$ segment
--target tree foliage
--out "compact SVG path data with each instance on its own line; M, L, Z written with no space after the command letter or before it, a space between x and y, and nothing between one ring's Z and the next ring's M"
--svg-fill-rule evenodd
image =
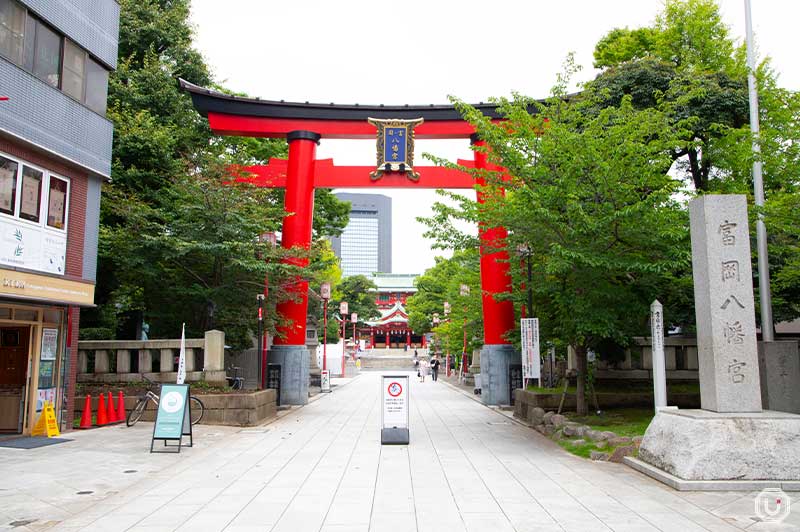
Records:
M492 160L502 163L510 178L489 171L476 172L488 182L483 191L491 200L458 213L457 217L509 229L508 249L524 243L532 253L534 308L532 314L540 318L543 338L554 338L576 349L580 375L586 374L586 350L610 339L623 346L645 327L649 305L671 274L689 263L686 213L674 198L682 185L668 174L671 147L679 142L679 134L667 113L653 108L637 109L626 95L617 106L598 106L600 95L588 88L578 97L564 98L569 70L546 103L540 105L524 96L495 100L507 121L498 125L470 106L456 100L456 105L476 128ZM453 212L432 219L437 231L429 231L425 236L447 240L456 229L442 220L453 217ZM583 408L583 378L579 378L579 408ZM530 115L529 106L539 106L539 114ZM515 298L524 298L523 292L516 292Z
M175 337L182 321L195 336L210 327L225 329L231 345L242 347L249 345L255 325L256 294L262 292L266 276L271 285L267 326L274 331L276 302L289 297L285 281L300 273L313 281L317 275L324 275L325 261L312 260L312 266L301 273L281 261L285 253L258 242L259 234L280 229L283 216L283 191L232 184L226 168L231 165L265 164L270 158L284 156L287 151L283 140L247 138L220 138L212 135L205 120L193 108L189 96L179 90L178 77L202 86L213 86L213 78L201 55L192 47L188 0L120 0L119 67L109 78L108 115L115 127L112 161L112 180L103 187L96 308L82 314L82 335L108 337L118 333L129 337L135 329L129 322L147 320L152 337ZM316 191L315 238L339 234L346 224L349 210L328 191ZM325 246L316 241L310 251L294 250L291 254L316 258L324 255Z
M466 331L468 353L482 345L483 337L479 254L475 247L457 251L448 259L437 257L435 265L416 279L417 292L408 299L406 307L409 315L409 326L417 335L433 331L442 344L436 346L449 354L461 353L463 348L464 331ZM470 289L468 295L461 295L461 284L467 285ZM436 327L433 322L433 315L438 313L439 323ZM450 309L449 314L445 314L445 301L449 304Z

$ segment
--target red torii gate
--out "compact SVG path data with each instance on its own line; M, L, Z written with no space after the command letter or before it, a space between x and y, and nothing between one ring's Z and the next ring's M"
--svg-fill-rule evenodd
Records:
M404 120L425 119L413 129L416 139L468 139L477 146L486 144L476 137L474 129L451 105L403 106L373 106L296 103L236 97L212 91L181 80L181 87L191 95L195 108L206 118L215 134L258 137L286 138L289 144L288 160L272 159L268 165L246 167L250 180L260 186L285 189L285 216L282 231L282 246L288 249L298 246L308 250L311 243L314 196L314 188L423 188L472 189L477 181L470 174L453 169L433 166L413 166L419 178L411 180L402 172L386 172L377 180L370 176L377 166L336 166L331 159L316 160L316 147L322 138L345 139L368 139L376 137L376 128L367 118ZM496 301L495 295L512 291L508 254L503 245L508 233L503 227L488 228L480 226L481 279L484 328L484 347L481 352L482 398L486 404L508 404L510 400L509 365L517 356L504 335L515 327L513 304L510 300ZM281 364L281 400L289 405L307 403L308 357L305 346L308 282L302 280L294 285L297 297L278 306L278 312L292 324L280 326L281 337L276 337L269 359ZM488 161L485 152L475 151L474 161L459 160L459 165L481 169L500 170ZM494 104L481 104L474 106L493 119L500 119ZM476 199L482 204L486 199L479 188ZM297 260L297 264L305 266L308 262Z

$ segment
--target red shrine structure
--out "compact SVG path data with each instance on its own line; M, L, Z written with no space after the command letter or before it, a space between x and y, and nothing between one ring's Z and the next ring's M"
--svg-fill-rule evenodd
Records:
M416 333L408 326L408 317L405 307L408 298L412 296L418 289L413 285L417 275L409 274L395 274L377 273L369 278L377 285L376 296L376 304L381 315L377 319L370 321L358 329L359 338L367 338L367 347L380 348L426 347L425 336Z
M486 145L452 105L404 105L400 106L315 104L263 100L226 95L181 80L181 87L190 94L195 108L206 118L213 132L220 135L285 138L289 145L288 160L271 159L268 165L245 168L253 182L260 186L285 188L285 212L282 247L310 248L315 188L414 188L477 189L477 201L484 204L488 197L481 190L482 182L465 171L433 166L413 166L413 139L469 139L476 146ZM482 397L485 404L510 404L509 365L519 357L504 336L516 326L513 305L509 300L497 301L494 296L512 291L508 255L505 248L506 228L479 226L484 330L484 346L481 351ZM285 404L307 404L308 397L309 356L305 346L308 282L300 279L292 286L298 296L292 300L281 303L277 309L283 318L282 337L277 338L268 355L270 362L281 365L281 401ZM385 140L383 152L379 147L378 166L338 166L331 160L316 160L316 146L325 139L370 139ZM460 166L499 171L503 169L489 163L486 152L476 151L472 161L458 160ZM501 120L494 104L481 104L474 106L491 119ZM294 264L305 265L304 259L294 259ZM397 144L398 137L408 139Z

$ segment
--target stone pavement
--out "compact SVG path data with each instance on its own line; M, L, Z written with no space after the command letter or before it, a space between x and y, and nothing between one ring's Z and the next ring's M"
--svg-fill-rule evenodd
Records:
M198 427L197 446L178 455L149 455L150 424L141 423L133 428L114 427L66 435L76 441L34 450L0 449L0 529L13 527L10 523L36 519L12 530L161 531L388 531L580 531L669 531L800 530L800 503L782 527L754 521L753 493L679 493L616 463L593 463L567 454L550 441L441 382L411 383L411 446L381 447L379 443L379 373L365 373L301 408L293 408L269 425L256 428ZM95 492L77 496L76 491Z

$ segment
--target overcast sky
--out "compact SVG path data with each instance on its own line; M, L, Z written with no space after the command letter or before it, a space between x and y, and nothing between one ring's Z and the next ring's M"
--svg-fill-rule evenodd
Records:
M217 80L229 89L272 100L375 104L445 104L449 94L474 103L518 91L537 98L546 96L567 54L572 51L583 70L576 81L593 79L592 52L597 41L612 28L649 25L663 6L663 0L496 0L492 2L465 0L406 0L394 2L341 0L266 1L262 0L192 0L192 20L196 29L195 43L208 62ZM797 24L800 19L800 0L752 0L753 20L760 56L769 55L784 87L800 89ZM430 242L421 237L424 228L414 218L430 214L430 205L438 198L433 190L380 190L393 198L393 273L420 273L434 264L433 256L447 253L430 250ZM375 141L323 140L318 150L318 158L331 158L340 165L374 165ZM426 164L419 154L429 152L452 159L472 157L467 141L417 141L417 164ZM744 39L744 0L720 0L723 16L734 37Z

